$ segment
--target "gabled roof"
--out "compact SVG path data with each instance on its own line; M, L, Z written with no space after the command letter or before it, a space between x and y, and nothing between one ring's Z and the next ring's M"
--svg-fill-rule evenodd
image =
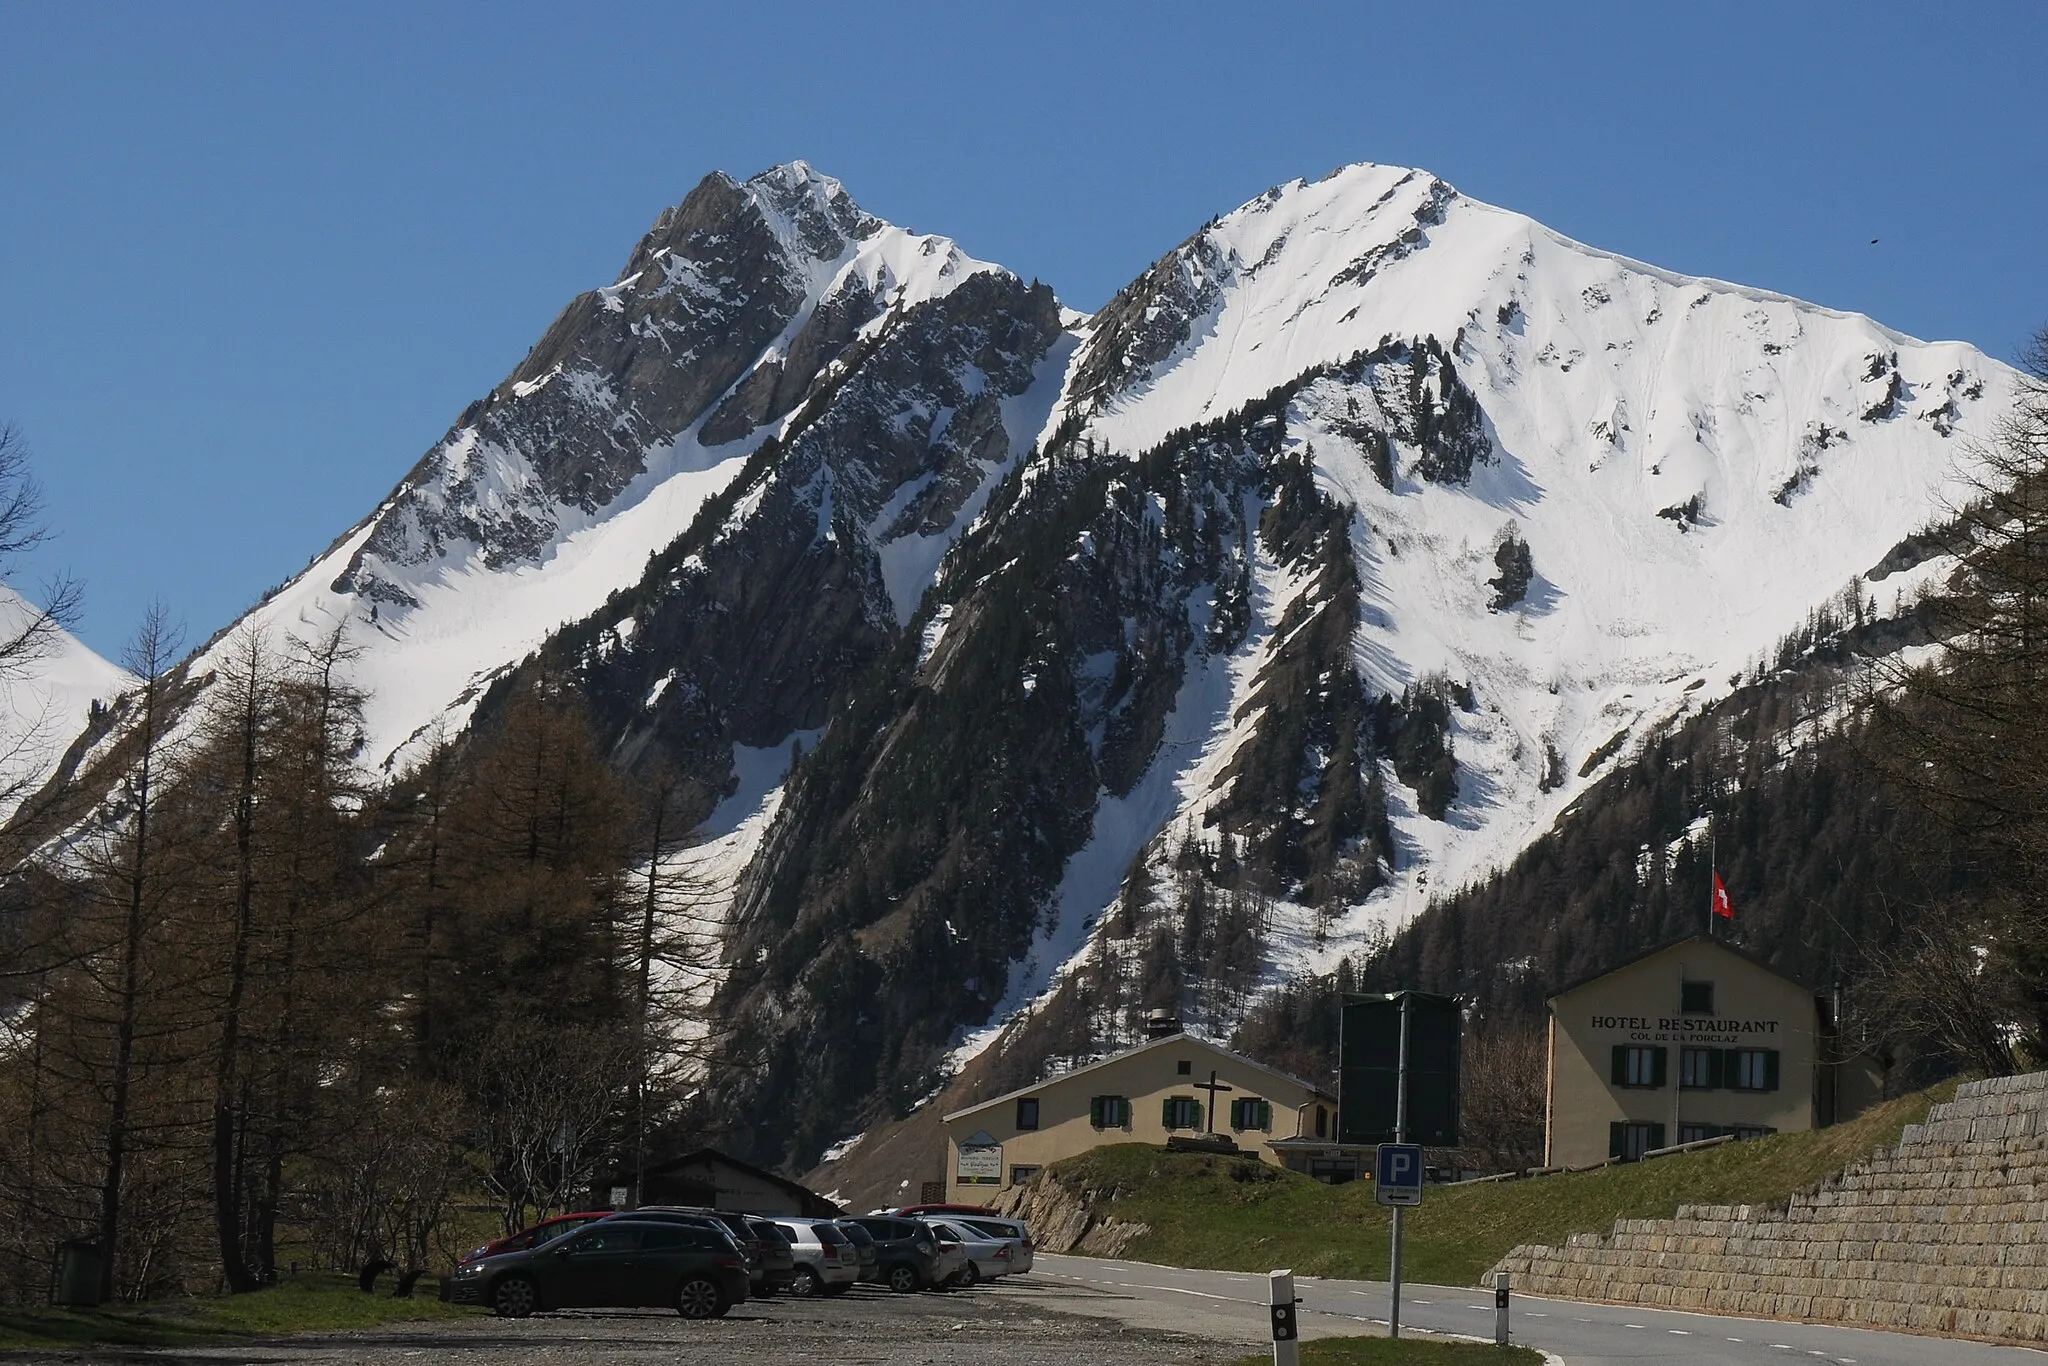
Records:
M1581 977L1551 993L1545 1000L1552 1001L1601 979L1624 970L1650 958L1674 949L1694 944L1707 945L1741 959L1763 971L1804 991L1813 991L1809 985L1790 976L1751 952L1706 933L1695 933L1661 943L1634 955L1614 965Z
M662 1175L699 1163L711 1163L725 1166L747 1176L777 1186L798 1200L805 1207L808 1217L829 1217L824 1215L811 1216L808 1212L811 1206L831 1206L830 1202L800 1183L740 1160L716 1149L705 1148L650 1164L646 1168L646 1175Z
M1042 1090L1149 1051L1170 1046L1194 1046L1242 1066L1301 1088L1321 1099L1335 1102L1322 1088L1190 1034L1178 1033L1147 1042L1075 1069L1005 1093L942 1116L941 1122L949 1124L954 1120Z

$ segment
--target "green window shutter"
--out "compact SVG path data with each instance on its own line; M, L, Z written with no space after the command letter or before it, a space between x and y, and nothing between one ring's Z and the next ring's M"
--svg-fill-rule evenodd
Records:
M1622 1121L1609 1122L1610 1135L1609 1158L1623 1158L1625 1151L1625 1143L1626 1125Z
M1091 1098L1090 1106L1090 1117L1091 1125L1098 1129L1106 1127L1105 1118L1105 1102L1106 1098L1098 1096Z
M1611 1056L1611 1081L1613 1085L1620 1086L1627 1084L1627 1046L1618 1044L1613 1046Z
M1778 1050L1766 1050L1764 1054L1764 1090L1775 1091L1779 1089L1780 1069L1780 1055Z
M1660 1088L1667 1084L1667 1074L1668 1048L1660 1046L1654 1049L1652 1055L1652 1086Z
M1201 1103L1197 1101L1190 1101L1187 1106L1190 1116L1189 1128L1199 1130L1203 1128L1203 1108Z
M1115 1096L1112 1100L1112 1126L1128 1128L1131 1122L1132 1109L1130 1101L1126 1098Z
M1652 1123L1649 1127L1649 1139L1646 1150L1660 1149L1666 1146L1666 1126L1661 1123Z
M1176 1102L1174 1098L1168 1098L1162 1102L1162 1126L1170 1130L1176 1127Z
M1272 1125L1272 1107L1270 1101L1262 1099L1256 1103L1256 1116L1255 1127L1262 1131L1270 1132Z
M1722 1088L1724 1084L1724 1069L1725 1051L1717 1049L1708 1049L1706 1060L1706 1084L1711 1088Z

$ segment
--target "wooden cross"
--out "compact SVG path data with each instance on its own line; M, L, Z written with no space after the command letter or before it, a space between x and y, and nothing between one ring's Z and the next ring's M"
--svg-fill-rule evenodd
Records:
M1212 1069L1208 1083L1196 1083L1195 1089L1206 1090L1209 1094L1208 1112L1206 1116L1208 1134L1214 1134L1216 1130L1214 1122L1216 1109L1216 1097L1219 1092L1229 1092L1235 1089L1231 1085L1218 1082L1216 1070Z

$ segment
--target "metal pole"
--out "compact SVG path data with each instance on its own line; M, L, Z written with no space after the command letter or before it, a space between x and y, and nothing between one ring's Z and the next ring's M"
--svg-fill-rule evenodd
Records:
M1495 1306L1496 1310L1495 1343L1500 1346L1507 1347L1510 1337L1510 1276L1507 1271L1495 1272Z
M1407 1143L1406 1124L1407 1115L1411 993L1404 992L1401 996L1399 1015L1400 1021L1397 1071L1396 1144ZM1390 1298L1389 1337L1400 1338L1404 1208L1396 1204L1393 1208L1390 1265Z
M1269 1276L1269 1298L1274 1327L1273 1366L1299 1366L1298 1343L1294 1335L1297 1331L1294 1308L1296 1301L1291 1270L1273 1270Z

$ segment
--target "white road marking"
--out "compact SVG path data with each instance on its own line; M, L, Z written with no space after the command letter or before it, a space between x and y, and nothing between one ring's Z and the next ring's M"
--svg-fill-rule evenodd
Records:
M1126 1288L1164 1291L1228 1302L1251 1304L1260 1302L1181 1287L1149 1285L1142 1283L1106 1281L1101 1283Z

